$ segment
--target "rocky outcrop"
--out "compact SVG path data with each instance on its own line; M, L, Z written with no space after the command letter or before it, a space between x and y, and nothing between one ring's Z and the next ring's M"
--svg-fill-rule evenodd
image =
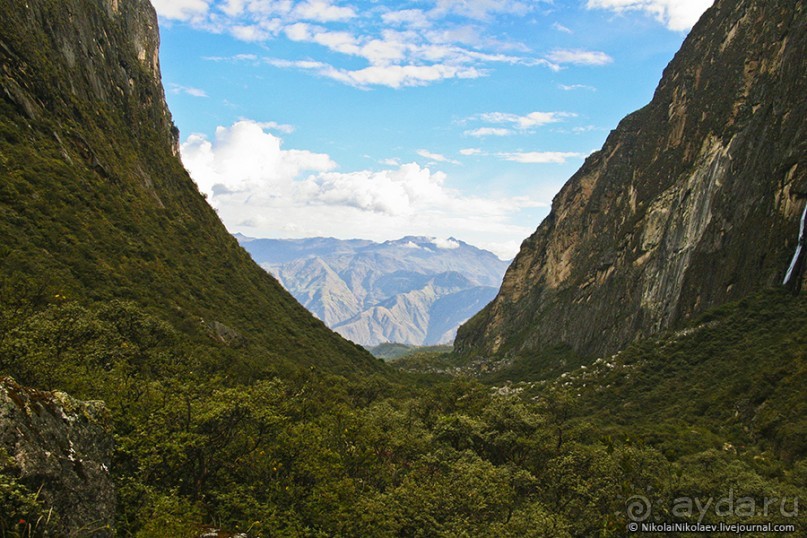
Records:
M607 139L603 148L590 156L554 199L550 214L533 235L524 241L495 301L460 329L454 348L463 353L481 355L533 355L548 346L565 344L586 355L610 354L632 340L677 326L710 307L736 300L764 287L781 285L798 240L800 217L807 201L807 141L804 118L807 113L807 59L807 17L802 0L718 0L693 29L673 61L669 64L650 104L625 118ZM802 259L792 286L803 287Z
M4 64L0 77L0 90L31 119L38 119L59 110L73 108L74 100L92 101L102 103L125 115L134 134L146 136L156 125L177 155L179 139L166 105L160 80L158 20L154 10L147 0L64 0L58 3L31 0L22 6L9 7L15 0L1 0L0 5L9 38L0 41ZM26 57L29 48L37 48L49 57L38 78L25 71L31 68Z
M113 529L116 499L114 485L109 470L113 446L108 413L102 402L82 402L60 392L44 392L18 385L12 378L0 378L0 447L13 458L19 479L32 492L39 491L43 504L55 512L59 535L104 537L115 535Z

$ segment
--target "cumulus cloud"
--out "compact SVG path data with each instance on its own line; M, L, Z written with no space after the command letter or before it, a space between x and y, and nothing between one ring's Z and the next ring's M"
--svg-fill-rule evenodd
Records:
M588 0L587 9L604 9L621 13L627 11L642 11L654 17L670 30L679 31L689 30L697 21L706 9L712 5L714 0Z
M231 231L242 231L248 235L274 237L329 235L343 237L365 237L382 241L401 234L402 229L413 235L471 236L483 241L503 257L513 253L496 247L516 237L526 237L532 230L513 224L513 214L527 208L545 207L549 201L517 197L480 197L468 196L448 187L446 174L415 163L404 163L385 170L339 171L337 164L326 154L304 150L284 148L282 139L266 130L266 125L250 120L242 120L230 126L218 128L213 139L197 134L190 135L181 146L183 162L200 189ZM443 248L451 248L451 241L444 240L438 244Z
M259 123L249 120L242 120L229 127L218 127L213 141L208 140L204 135L191 134L181 148L183 162L201 191L212 197L223 194L251 192L288 192L293 186L293 182L303 171L324 172L334 169L336 165L328 155L299 150L283 150L281 139L265 131Z

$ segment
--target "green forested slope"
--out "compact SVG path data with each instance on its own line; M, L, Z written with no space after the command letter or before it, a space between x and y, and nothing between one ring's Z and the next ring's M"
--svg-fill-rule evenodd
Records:
M118 298L130 300L157 313L199 341L220 339L222 330L248 347L255 365L281 367L316 365L333 371L374 370L376 362L364 351L338 337L304 310L236 244L197 190L175 154L176 135L165 105L155 56L158 44L156 17L147 1L112 3L86 0L14 2L6 0L0 3L3 20L0 30L0 216L0 278L6 303L26 299L26 293L52 300L55 295L84 304Z

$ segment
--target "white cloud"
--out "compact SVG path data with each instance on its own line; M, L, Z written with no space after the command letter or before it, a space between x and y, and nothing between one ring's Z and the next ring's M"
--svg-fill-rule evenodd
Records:
M497 255L501 260L512 260L519 251L523 240L508 240L510 241L492 242L479 242L473 246L490 251Z
M464 148L459 151L460 154L464 156L469 156L480 155L483 153L481 149L477 148Z
M439 172L433 173L427 168L422 168L414 163L402 164L397 170L372 171L366 170L348 173L324 173L307 178L299 184L297 202L315 205L352 207L362 211L383 214L393 217L411 215L417 205L427 203L431 200L447 198L442 186L445 176Z
M514 131L504 128L484 127L466 131L463 133L468 136L477 137L500 136L507 136L515 133Z
M581 65L600 66L612 63L613 59L608 54L598 51L592 51L577 49L557 49L550 52L547 56L548 60L559 65L569 64L574 65Z
M517 64L529 66L548 65L546 60L502 54L491 54L457 45L461 40L477 41L474 31L465 31L464 27L445 32L420 32L383 29L378 37L356 35L347 31L335 31L301 22L285 26L283 31L290 40L318 44L333 52L364 59L368 64L367 68L349 69L312 61L306 67L298 61L280 60L269 60L270 64L280 67L294 67L311 69L319 75L359 88L368 88L374 86L384 86L395 88L426 85L446 79L473 79L485 76L489 73L483 65L495 63Z
M502 158L509 161L528 164L563 164L568 160L572 158L584 158L585 154L573 152L516 152L512 153L503 153L497 154Z
M562 90L566 91L581 90L596 91L596 88L590 85L576 84L569 85L559 84L558 87Z
M508 124L512 127L495 127L489 126L466 130L464 135L480 138L495 136L500 137L512 135L519 133L528 133L532 129L553 123L561 122L568 118L576 117L576 114L567 112L544 112L537 111L522 115L510 113L496 112L482 113L463 120L459 123L465 123L471 121L479 121L492 124Z
M243 11L245 7L247 0L226 0L226 1L221 8L224 13L230 16L234 17L240 15Z
M331 52L365 60L366 66L356 66L355 62L345 63L339 58L328 57L326 62L309 50L307 59L282 58L284 63L268 63L280 67L306 69L317 75L362 89L380 86L395 88L427 85L450 79L474 79L489 75L491 65L500 64L548 67L557 71L560 67L545 58L532 57L527 45L509 40L502 41L486 34L494 17L523 15L535 8L536 0L431 0L432 8L392 10L382 6L359 13L357 8L332 0L157 0L162 17L187 21L200 29L214 33L228 33L240 41L257 42L286 38L291 41L316 44ZM255 56L213 57L209 59L236 61L256 58Z
M557 22L553 23L552 28L560 32L569 34L573 34L574 32L569 28Z
M205 16L209 9L209 5L212 0L152 0L152 4L159 15L164 18L185 21L197 20Z
M317 31L310 40L333 51L348 55L358 56L362 55L362 48L359 46L358 41L351 33L342 31L335 32Z
M510 256L512 237L526 237L532 230L513 223L513 215L526 208L545 207L549 201L515 197L478 197L468 196L446 186L446 174L412 163L405 163L386 170L337 171L337 165L328 155L299 149L284 149L280 138L266 131L263 124L243 119L229 127L219 127L213 140L197 134L189 136L182 145L182 159L189 172L229 229L260 237L306 237L324 235L382 240L400 236L404 231L413 235L471 237L477 242L486 244L501 256ZM453 242L445 240L434 243L449 249Z
M253 62L258 60L258 56L254 54L238 54L231 56L207 56L202 58L207 61L220 62L238 62L251 61Z
M186 94L195 97L208 97L205 91L199 88L189 87L173 83L169 84L169 91L174 94Z
M353 8L336 6L332 2L325 0L306 0L295 7L292 14L302 19L323 22L347 21L358 16Z
M374 39L361 46L358 52L358 55L365 58L373 65L387 65L391 63L404 61L407 56L408 45L400 40L394 39Z
M285 27L284 32L289 39L293 41L310 41L314 38L309 24L299 22Z
M271 122L256 122L254 123L263 129L273 130L288 134L292 133L295 129L294 126L287 124L281 124L277 122L269 121ZM245 121L250 121L249 119Z
M535 127L543 126L547 124L560 122L567 118L576 117L576 114L564 112L540 112L536 111L523 116L510 113L493 112L491 113L484 113L478 116L480 120L490 123L510 123L520 130L526 130Z
M604 9L621 13L627 11L642 11L652 16L662 23L669 29L675 31L682 31L689 30L697 21L706 9L712 5L714 0L588 0L587 9Z
M293 68L318 71L324 71L328 69L332 69L332 67L327 64L310 60L290 61L281 59L267 58L264 61L268 64L280 68Z
M424 149L420 149L415 152L420 156L430 160L431 161L439 163L461 164L457 161L449 158L443 155L438 153L434 153Z
M419 9L408 9L406 10L393 11L382 14L382 19L386 24L393 25L408 26L414 28L428 28L433 24L425 12Z
M451 250L461 247L460 243L452 238L443 239L439 238L432 238L431 241L438 249L444 249Z
M357 88L367 88L373 86L386 86L392 88L397 88L413 86L423 86L433 82L448 79L471 79L483 76L484 72L472 67L437 64L431 65L376 65L356 70L338 68L324 63L312 61L296 61L292 62L284 60L270 59L269 63L277 67L290 67L313 71L317 74Z
M191 134L181 148L183 162L201 191L214 198L218 195L256 191L287 191L292 185L292 181L304 171L325 172L333 169L337 166L327 155L298 150L281 150L281 139L264 131L259 123L243 119L229 128L217 127L215 138L212 142L202 135Z
M271 32L257 25L234 25L230 27L230 31L234 37L242 41L249 42L255 42L267 40L271 36Z
M485 20L496 14L508 14L523 15L527 13L531 10L530 4L535 2L524 2L516 0L437 0L433 13L436 16L441 16L447 14L453 14L479 20Z

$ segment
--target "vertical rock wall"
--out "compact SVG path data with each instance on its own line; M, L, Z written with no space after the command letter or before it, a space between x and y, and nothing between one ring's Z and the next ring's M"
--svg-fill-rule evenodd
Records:
M625 118L608 138L603 148L590 156L554 199L550 215L523 245L506 276L497 299L460 329L455 347L461 353L481 355L531 355L548 346L564 344L590 356L611 353L636 338L676 326L703 311L769 286L780 286L798 241L800 215L807 202L807 99L807 17L802 0L718 0L694 28L666 70L650 104ZM794 287L802 287L803 273L798 273Z

